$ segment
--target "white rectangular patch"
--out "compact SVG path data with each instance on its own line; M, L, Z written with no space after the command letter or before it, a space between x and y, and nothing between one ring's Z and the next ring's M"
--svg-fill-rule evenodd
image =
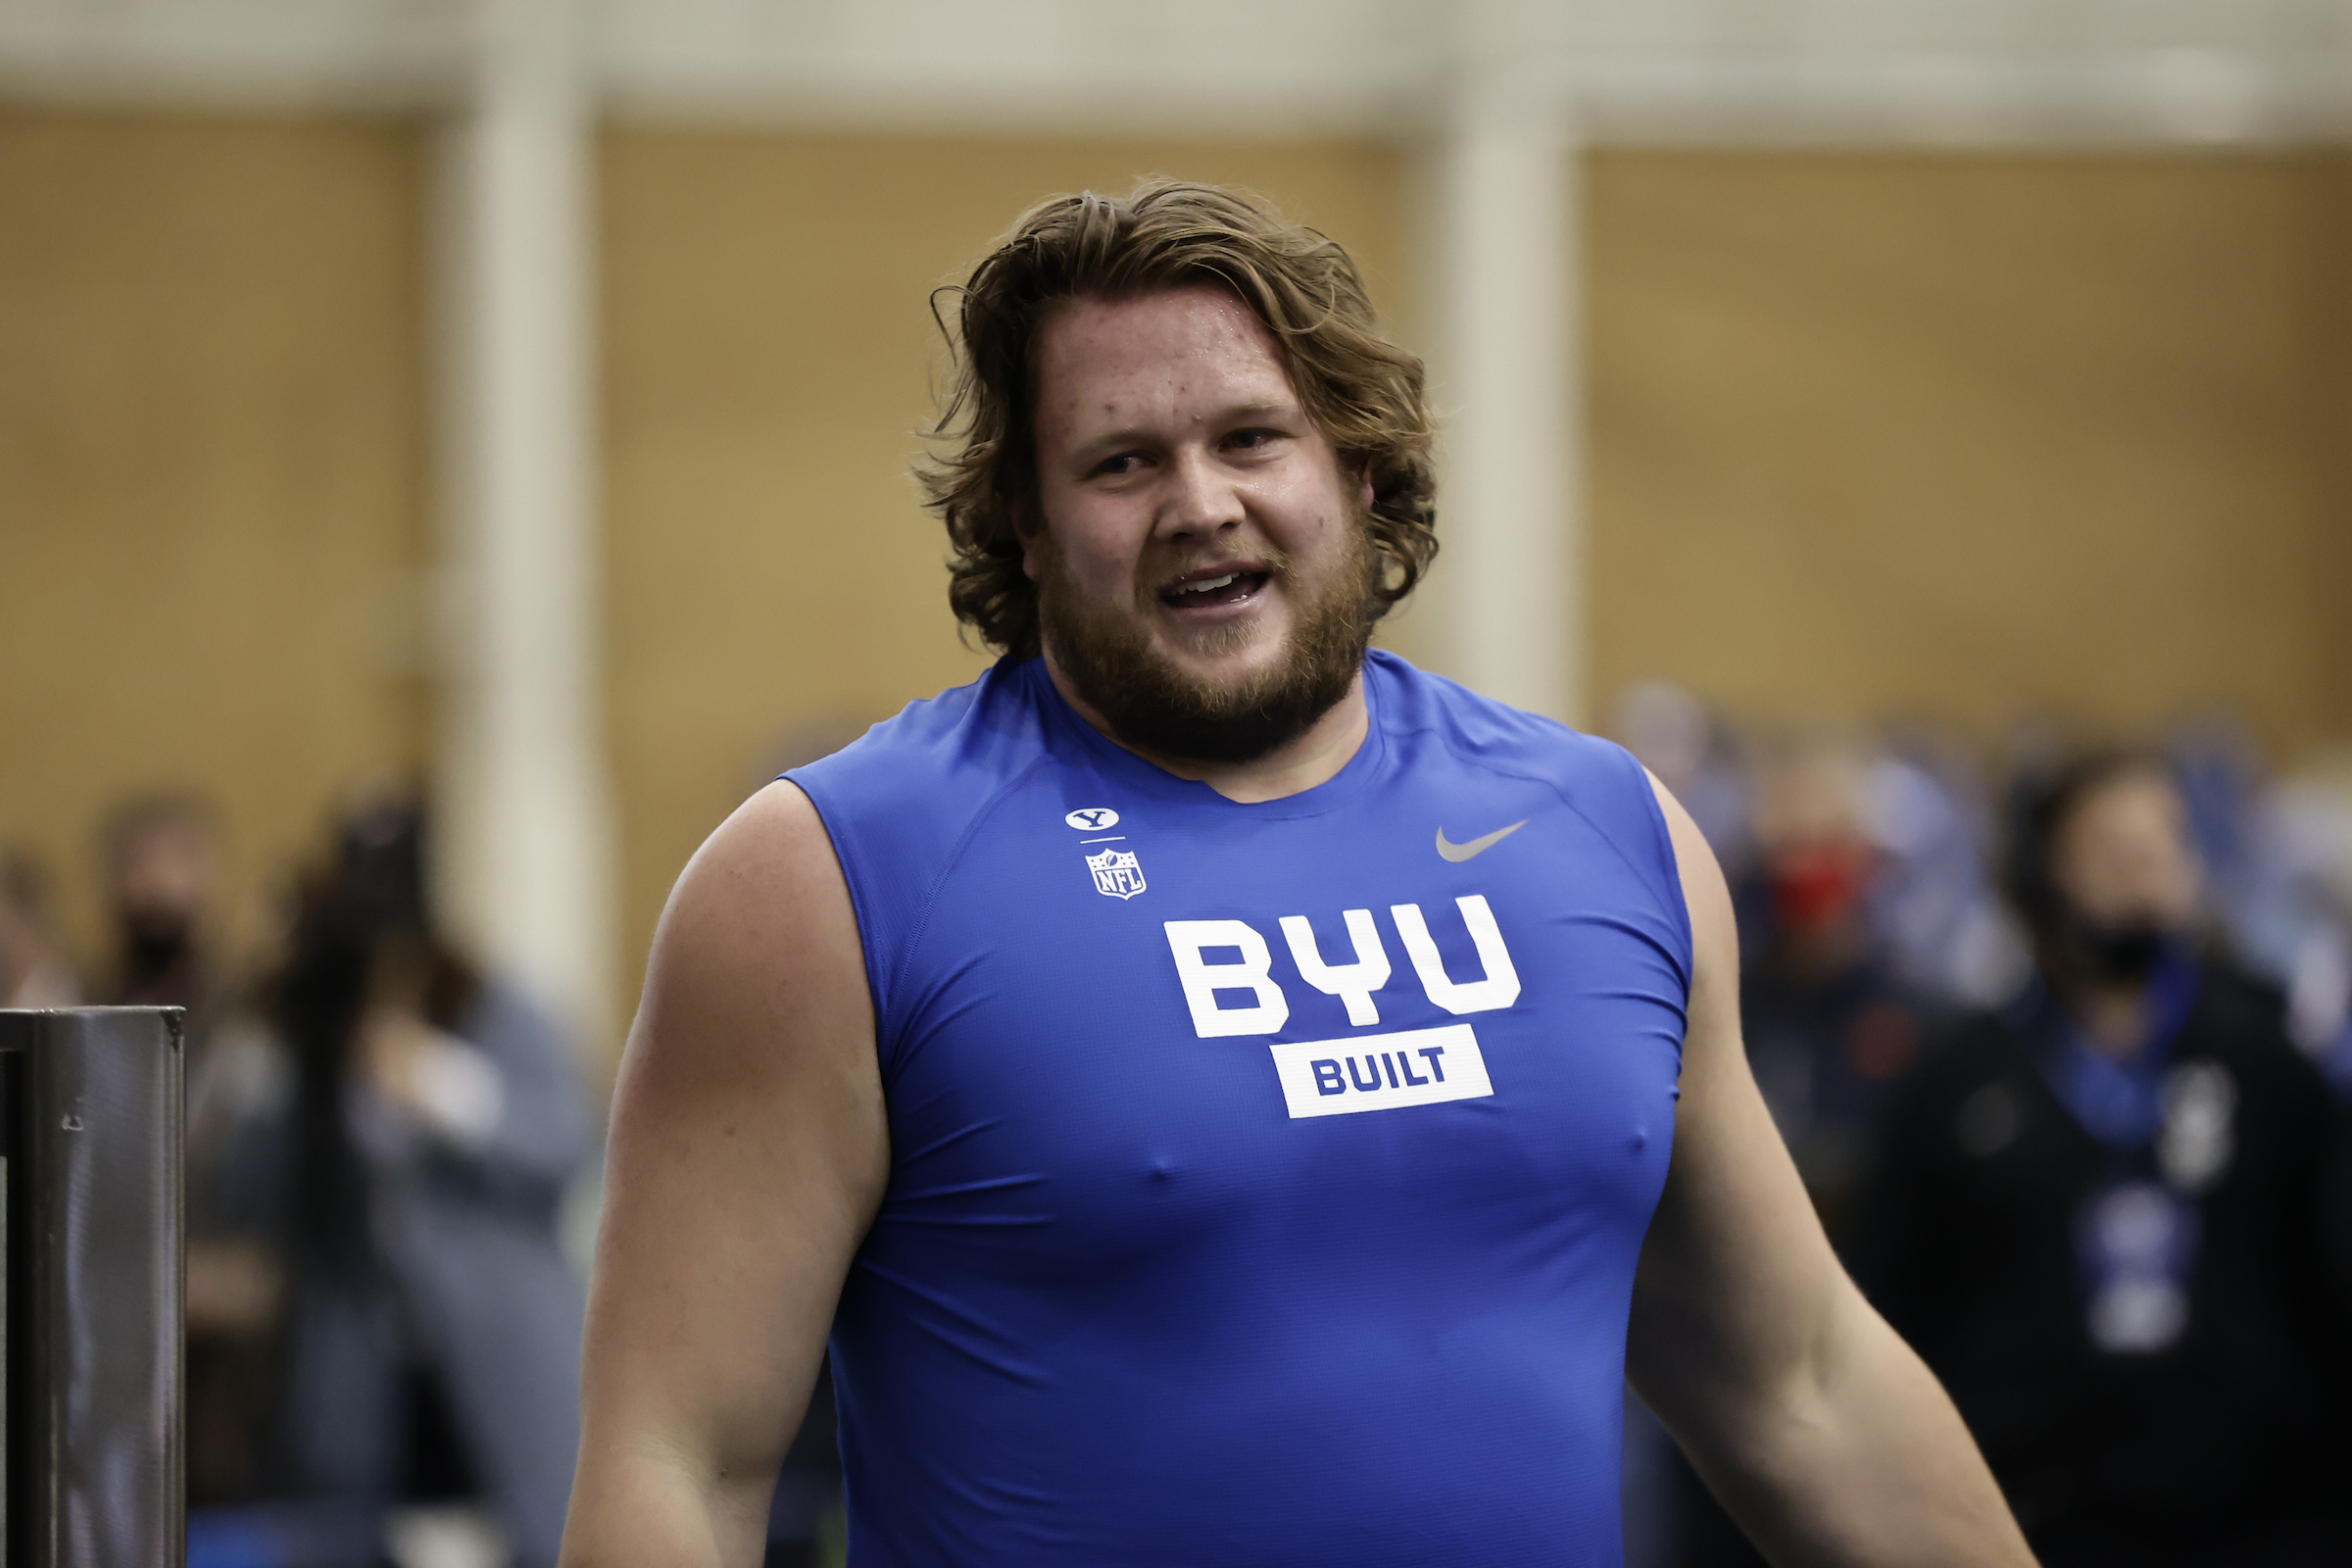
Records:
M1334 1040L1273 1044L1270 1048L1292 1119L1490 1097L1494 1093L1472 1025L1465 1023L1437 1028L1365 1035Z

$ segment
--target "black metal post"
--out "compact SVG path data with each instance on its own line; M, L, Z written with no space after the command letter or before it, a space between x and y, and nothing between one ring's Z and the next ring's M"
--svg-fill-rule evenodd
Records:
M0 1188L5 1228L4 1360L0 1360L5 1522L0 1531L4 1568L184 1568L185 1537L181 1383L184 1314L181 1013L176 1009L93 1007L35 1011L0 1009Z

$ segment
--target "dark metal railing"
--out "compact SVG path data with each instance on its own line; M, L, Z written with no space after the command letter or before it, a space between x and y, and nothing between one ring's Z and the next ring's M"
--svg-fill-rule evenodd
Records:
M186 1557L180 1380L184 1327L181 1014L175 1008L0 1009L0 1222L5 1224L0 1416L1 1568L180 1568Z

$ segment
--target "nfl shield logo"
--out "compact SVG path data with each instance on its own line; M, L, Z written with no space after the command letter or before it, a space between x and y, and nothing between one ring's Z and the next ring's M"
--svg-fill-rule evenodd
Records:
M1106 849L1102 854L1085 857L1098 890L1102 895L1129 900L1147 890L1136 854Z

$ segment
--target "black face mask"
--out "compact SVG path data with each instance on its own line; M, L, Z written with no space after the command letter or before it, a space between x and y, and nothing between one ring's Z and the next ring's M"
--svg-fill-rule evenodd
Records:
M124 923L124 955L130 979L135 982L152 979L168 973L188 956L193 946L191 931L185 922L133 917Z
M2164 927L2144 917L2118 922L2100 922L2070 911L2066 929L2068 942L2086 979L2106 985L2134 985L2146 982L2162 960L2172 934Z

